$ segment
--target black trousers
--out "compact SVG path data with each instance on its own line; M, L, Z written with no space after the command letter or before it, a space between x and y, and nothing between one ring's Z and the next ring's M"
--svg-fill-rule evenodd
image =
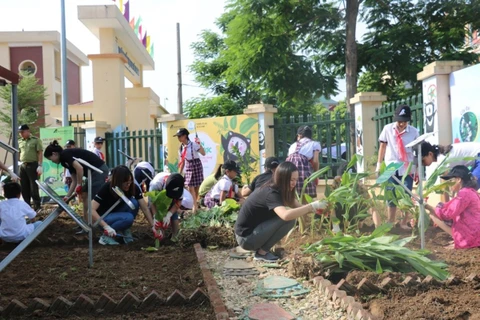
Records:
M38 175L36 171L38 167L38 162L34 162L24 163L20 166L20 172L21 186L22 196L25 202L30 205L30 201L32 198L34 207L37 210L40 206L40 198L39 193L38 186L35 181L38 180Z

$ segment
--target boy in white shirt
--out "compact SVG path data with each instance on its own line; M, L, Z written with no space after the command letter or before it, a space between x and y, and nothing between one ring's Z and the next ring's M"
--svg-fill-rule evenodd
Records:
M4 188L4 195L8 200L0 202L0 237L3 241L17 243L22 241L34 231L42 222L39 221L28 224L26 222L25 215L31 220L36 216L36 212L25 202L20 200L21 188L19 184L14 182L4 184L3 190Z
M239 169L237 165L234 161L230 160L223 164L224 175L206 195L205 198L205 204L208 208L212 208L216 205L220 205L225 199L230 198L234 199L241 203L243 201L243 197L239 191L238 186L234 181L237 176Z
M412 190L414 177L416 170L415 164L411 166L410 172L406 172L410 163L414 162L414 156L412 148L404 147L419 137L419 131L408 123L411 119L411 110L409 106L405 105L401 105L396 108L394 119L395 122L385 125L379 137L380 144L376 172L378 173L383 160L387 166L391 163L398 162L402 162L405 164L394 173L401 182L405 176L404 185L410 190ZM396 224L396 207L393 201L389 201L388 222ZM407 222L409 217L405 216L399 225L402 229L408 229ZM394 186L386 188L393 191L395 197ZM398 183L391 177L390 182L394 184Z

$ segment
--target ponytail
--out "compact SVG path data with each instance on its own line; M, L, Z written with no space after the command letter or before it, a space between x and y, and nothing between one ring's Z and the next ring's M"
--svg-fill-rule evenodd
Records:
M45 158L49 158L51 157L53 153L61 153L63 150L63 148L59 145L57 140L54 140L45 148L44 155Z
M442 145L435 146L438 153L438 154L447 155L453 148L453 146L451 144L447 146L440 146Z

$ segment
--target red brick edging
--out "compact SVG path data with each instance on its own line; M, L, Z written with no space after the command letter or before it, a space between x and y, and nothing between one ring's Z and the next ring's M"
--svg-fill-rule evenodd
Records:
M229 319L229 314L225 305L222 299L220 290L208 266L206 259L205 254L200 244L196 243L194 247L198 260L204 280L206 286L209 299L212 306L214 310L217 320L224 320Z

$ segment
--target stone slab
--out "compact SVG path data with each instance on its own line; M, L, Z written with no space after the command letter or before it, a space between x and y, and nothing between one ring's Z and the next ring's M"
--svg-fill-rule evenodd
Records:
M295 318L294 316L277 305L270 303L263 303L252 306L249 311L247 315L248 319L255 320L294 320Z
M291 287L292 287L299 284L296 280L281 276L269 276L263 280L265 290L266 289L271 289L271 290L275 289L279 289Z
M228 260L224 266L225 269L253 269L254 267L254 265L245 261L239 260L230 260L229 262Z
M256 269L224 269L223 272L224 276L239 276L258 275L259 273L260 272Z

